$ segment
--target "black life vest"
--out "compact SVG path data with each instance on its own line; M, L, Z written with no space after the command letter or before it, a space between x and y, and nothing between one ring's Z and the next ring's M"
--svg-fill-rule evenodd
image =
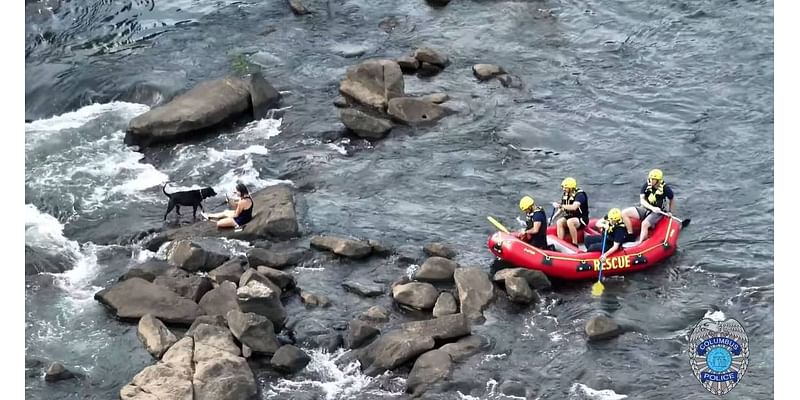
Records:
M615 229L627 229L623 221L621 221L621 220L614 224L610 224L607 230L607 235L612 236ZM608 218L607 216L603 218L608 222L609 222Z
M547 227L546 223L542 223L539 230L536 234L532 234L528 239L528 243L538 248L542 248L543 249L547 247ZM532 213L526 213L526 230L532 229L534 224L534 220L533 220L535 213L539 212L543 213L546 221L547 217L546 213L542 207L538 206L533 209Z
M661 181L658 185L652 186L648 183L647 187L644 194L645 200L651 205L657 207L661 209L665 209L665 201L666 197L665 192L665 182Z
M545 212L543 208L540 206L536 206L531 213L526 213L526 230L529 230L533 228L534 220L533 222L533 217L536 212ZM546 212L545 214L545 220L546 218ZM540 226L540 230L542 229Z
M580 207L576 210L572 211L564 211L565 218L571 218L578 217L588 223L588 195L587 197L587 204L581 203ZM581 189L577 187L576 191L571 194L563 193L561 201L561 205L569 205L573 204L578 193L586 193Z

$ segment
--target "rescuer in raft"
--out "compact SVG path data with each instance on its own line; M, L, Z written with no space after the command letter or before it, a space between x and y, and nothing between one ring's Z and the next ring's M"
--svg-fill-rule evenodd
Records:
M602 249L603 243L603 235L586 235L583 240L588 252L603 252L600 258L601 263L617 250L622 248L622 244L627 241L626 227L622 219L622 214L619 208L612 208L604 218L596 221L595 226L605 232L607 236L605 242L606 249Z
M519 208L526 216L525 220L526 228L520 232L514 234L515 236L537 248L543 249L547 249L547 238L546 234L547 226L547 217L543 208L536 205L534 199L529 196L524 196L519 203Z
M556 221L558 238L563 240L568 228L572 242L577 248L578 244L578 230L583 228L589 224L589 213L588 196L582 189L578 188L576 179L568 177L563 180L561 185L563 191L561 203L553 203L553 206L565 214Z
M638 242L642 242L648 238L649 234L649 229L655 226L665 214L671 216L675 207L674 194L670 186L665 183L663 177L663 172L659 169L652 169L648 175L648 181L640 188L640 201L638 206L626 208L622 212L622 216L629 239L634 237L631 218L638 218L641 222L641 228ZM667 199L669 204L667 208Z

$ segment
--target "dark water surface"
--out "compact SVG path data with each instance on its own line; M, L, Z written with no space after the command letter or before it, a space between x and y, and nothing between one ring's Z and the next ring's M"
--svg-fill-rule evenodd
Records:
M95 2L50 0L26 3L26 118L35 121L26 125L26 246L62 257L73 268L64 273L26 278L26 392L29 399L115 399L120 388L152 360L136 337L136 325L117 322L91 297L138 261L156 256L129 239L143 231L161 227L165 203L159 184L170 178L183 186L208 185L230 190L238 179L257 189L288 180L298 189L297 206L304 234L331 233L379 239L395 246L419 246L430 241L447 241L459 251L458 262L488 269L493 259L484 244L491 231L486 214L513 225L519 196L530 193L542 204L557 199L561 179L570 174L588 192L593 215L637 202L639 187L651 168L660 167L675 190L678 216L693 218L674 257L655 269L608 282L602 300L590 297L590 282L558 288L536 307L521 309L499 297L486 311L487 322L472 329L487 342L482 352L454 368L449 382L430 391L430 399L519 399L514 382L532 399L710 398L692 375L686 351L687 335L703 315L739 319L750 335L751 363L741 383L726 398L771 398L773 394L773 2L750 1L454 1L440 10L421 2L359 1L307 2L314 15L295 17L284 1ZM266 119L198 141L140 153L121 144L128 120L198 82L230 73L237 58L257 66L284 95L281 119ZM332 102L346 67L369 57L398 57L424 45L447 53L452 64L434 78L404 77L408 94L449 93L447 106L459 112L431 127L395 129L386 139L371 144L342 135ZM369 378L329 354L312 351L312 365L287 381L256 370L263 398L286 398L314 394L322 398L405 398L403 374ZM354 278L389 282L409 272L391 259L362 262L331 261L292 270L301 287L336 300L332 309L306 310L296 298L286 306L290 314L331 324L346 321L375 303L392 308L390 298L364 299L342 291L339 281ZM586 344L583 328L586 320L604 312L635 330L602 344ZM496 63L523 80L523 88L504 88L496 81L477 83L470 70L474 63ZM86 378L46 385L34 360L59 360Z

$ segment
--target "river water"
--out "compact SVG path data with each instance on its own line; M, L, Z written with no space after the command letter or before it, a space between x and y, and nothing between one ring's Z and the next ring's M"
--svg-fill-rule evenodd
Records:
M704 316L739 319L751 339L748 372L729 398L771 398L773 394L774 283L773 244L773 3L761 1L458 1L438 10L422 2L342 0L307 2L313 14L297 18L283 1L90 2L46 0L26 3L25 243L38 254L53 254L70 267L66 272L26 277L26 398L115 399L120 388L152 360L136 337L136 325L118 322L92 297L135 263L164 255L143 250L136 239L143 232L161 227L166 203L159 185L169 179L184 187L212 186L229 191L238 179L255 190L282 182L294 185L302 231L379 239L394 246L418 247L435 240L453 244L459 263L489 268L493 260L485 245L492 228L484 218L490 214L513 227L518 199L528 193L544 204L557 199L562 178L573 175L589 196L593 215L634 204L648 170L660 167L676 193L677 215L693 221L681 234L678 253L657 268L608 282L602 300L590 297L591 282L567 285L546 293L538 307L520 308L499 297L485 312L487 322L472 329L485 340L482 352L455 366L449 381L428 393L435 399L606 399L709 398L690 370L686 345L691 328ZM367 58L401 56L425 45L447 53L452 64L433 78L405 77L406 93L446 92L452 99L444 104L458 112L432 127L395 129L385 140L369 143L343 134L332 101L347 67ZM122 144L128 120L196 83L230 73L244 59L283 92L282 110L267 118L196 141L139 152ZM286 380L256 369L262 398L404 398L404 372L373 378L335 360L342 356L309 349L313 361L305 371ZM362 262L334 262L292 270L300 286L336 300L330 310L307 310L295 299L286 305L290 314L335 324L345 322L374 303L392 308L390 298L363 299L342 291L339 281L362 276L387 283L409 272L387 259ZM633 330L609 342L588 345L582 331L587 319L606 312ZM497 63L522 80L522 88L504 88L496 81L478 83L471 75L472 64ZM38 362L60 361L85 378L46 385Z

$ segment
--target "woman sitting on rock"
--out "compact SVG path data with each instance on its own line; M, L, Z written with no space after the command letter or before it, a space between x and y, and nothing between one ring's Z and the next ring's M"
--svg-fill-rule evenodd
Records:
M253 201L246 186L241 183L237 183L236 189L239 199L229 199L228 203L235 210L226 210L219 213L210 214L200 213L205 219L219 219L216 223L218 228L239 228L245 224L252 220Z

